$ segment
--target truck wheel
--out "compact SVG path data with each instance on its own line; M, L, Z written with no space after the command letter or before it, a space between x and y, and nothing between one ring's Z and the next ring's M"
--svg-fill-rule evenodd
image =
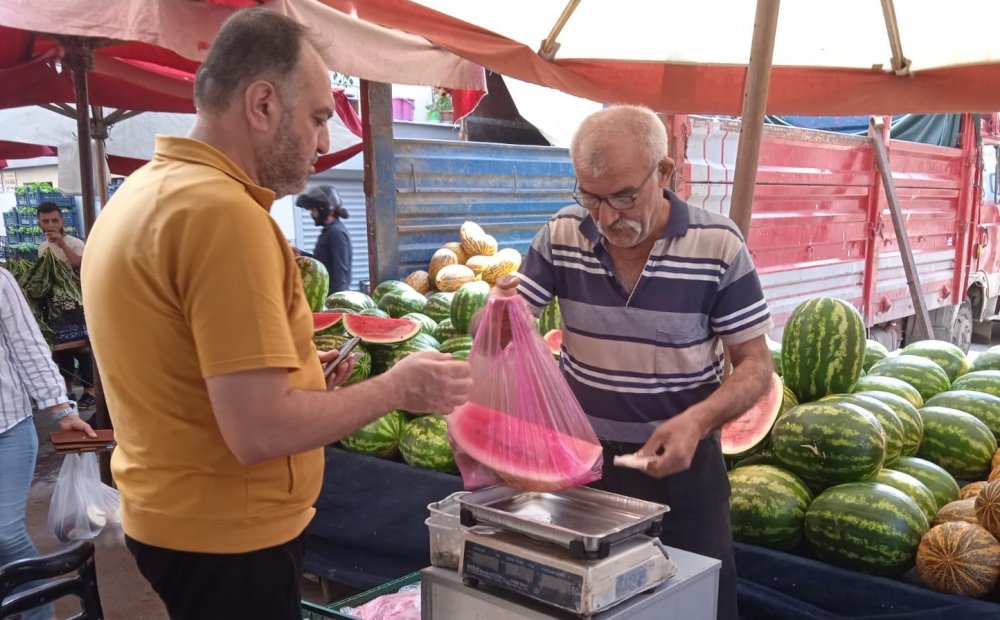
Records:
M938 309L931 312L931 316L935 339L951 342L967 353L971 345L972 337L972 310L970 302L967 300L957 307L953 306Z

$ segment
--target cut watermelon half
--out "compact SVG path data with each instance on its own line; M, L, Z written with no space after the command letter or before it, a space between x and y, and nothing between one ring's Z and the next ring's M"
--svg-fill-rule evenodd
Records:
M784 387L781 379L777 374L773 373L770 387L766 393L745 413L723 425L721 431L721 439L722 451L724 455L738 457L749 455L766 440L780 412L784 394Z
M344 313L338 312L313 312L314 332L319 332L330 328L337 324L341 319Z
M563 337L562 330L560 329L553 329L546 333L543 338L553 355L557 357L561 356L561 349Z
M450 439L456 447L456 460L461 468L470 460L467 466L485 468L506 485L520 489L538 492L551 492L584 484L598 478L595 471L602 454L602 446L515 417L468 401L447 417Z
M421 324L415 320L405 319L382 318L375 316L353 315L346 315L342 318L346 331L353 336L358 336L363 342L383 344L393 344L405 341L416 335L421 330Z

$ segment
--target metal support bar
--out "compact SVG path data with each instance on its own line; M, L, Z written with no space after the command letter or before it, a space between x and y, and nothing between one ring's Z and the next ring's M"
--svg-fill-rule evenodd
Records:
M581 0L569 0L566 6L551 30L547 38L542 41L538 54L541 57L546 60L553 60L560 46L557 38L579 4Z
M75 120L77 115L75 108L68 104L62 103L49 103L45 104L38 104L40 107Z
M91 137L89 111L88 73L93 67L93 50L85 41L74 38L63 44L66 51L64 59L67 66L72 70L74 77L77 129L79 148L84 224L85 233L89 233L96 219L93 154L91 147Z
M881 2L890 46L892 53L892 57L891 61L893 70L897 76L911 76L910 71L911 61L905 57L903 53L900 35L894 7L894 0L882 0Z
M388 279L397 279L399 268L399 243L395 180L395 165L391 105L391 85L361 80L361 111L363 135L364 183L366 199L370 276L372 286Z
M105 122L109 127L117 123L142 114L144 112L133 110L120 109L112 112L105 117Z
M748 240L760 146L767 99L780 0L758 0L750 58L746 77L741 122L741 131L737 154L733 193L730 212L730 217Z
M915 262L910 241L908 237L901 207L892 176L888 153L883 135L884 121L878 117L871 117L868 133L873 145L877 163L893 223L897 242L899 248L916 317L916 334L918 338L927 339L933 336L931 322Z

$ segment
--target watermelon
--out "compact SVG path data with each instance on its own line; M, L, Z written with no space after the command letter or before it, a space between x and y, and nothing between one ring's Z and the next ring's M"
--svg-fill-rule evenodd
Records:
M887 468L909 474L920 481L930 490L936 501L939 510L949 503L960 498L960 487L952 476L943 468L922 458L910 457L903 457L886 465Z
M785 382L796 394L800 402L815 401L826 395L847 392L860 375L865 352L865 326L858 311L850 304L842 300L833 298L816 298L804 302L793 310L784 328L782 343L782 376Z
M935 362L920 356L904 354L887 358L873 365L867 375L885 376L897 378L902 380L916 388L924 401L938 393L949 389L951 383L945 370Z
M454 295L450 311L450 317L457 334L468 334L471 321L475 313L485 307L490 291L490 287L488 283L481 281L475 281L464 284Z
M767 346L771 354L774 368L774 371L780 375L782 371L781 356L781 349L782 345L780 341L775 341L765 335Z
M543 335L554 329L562 329L563 325L560 305L557 297L553 296L551 300L543 309L538 318L537 326L539 333Z
M420 331L421 327L418 322L407 319L388 319L358 315L345 315L342 320L345 328L351 335L360 337L363 342L382 344L390 344L403 342L417 335Z
M893 409L901 423L903 431L901 456L912 456L916 454L923 437L923 422L918 409L908 400L894 393L874 391L857 392L857 394L881 401Z
M930 524L934 519L938 511L937 501L929 489L921 481L909 474L891 469L883 468L873 481L885 484L901 491L913 500L921 509Z
M432 334L439 342L444 342L457 335L450 318L446 318L439 322Z
M959 347L952 343L938 340L924 340L910 344L903 348L902 353L908 355L916 355L930 360L938 364L947 374L950 382L969 371L970 365L965 354Z
M885 434L885 463L894 460L902 455L904 444L904 430L902 422L893 408L879 400L858 394L850 394L846 395L833 395L826 397L820 401L837 400L854 404L863 408L873 415L879 421Z
M878 342L870 339L867 339L865 347L865 355L863 365L863 370L865 373L877 362L888 357L889 353L885 346Z
M356 291L341 291L326 297L326 307L329 309L337 308L354 313L359 313L365 310L377 307L374 301L368 296L363 293Z
M803 520L813 497L805 484L793 474L777 467L766 465L746 465L733 470L728 474L731 488L730 503L732 531L735 540L783 551L788 551L796 547L802 539Z
M404 425L399 442L399 448L405 462L415 467L446 473L453 473L457 471L454 455L448 439L448 424L443 416L435 415L428 415L415 418Z
M468 360L470 354L470 350L462 350L456 351L450 354L454 359L459 360Z
M414 320L421 324L421 332L432 336L437 326L437 322L426 315L418 312L411 312L399 318Z
M763 450L735 462L732 469L753 465L771 465L780 468L782 467L780 463L774 456L773 452L767 449Z
M395 292L409 290L414 290L410 285L402 281L396 280L387 280L377 285L375 289L371 293L371 298L376 304L381 300L382 296L389 292Z
M820 559L831 564L875 575L898 576L912 568L920 539L929 528L927 518L915 502L898 489L876 482L857 482L835 486L820 494L810 505L804 520L804 533L809 545Z
M438 348L439 351L443 353L452 353L463 350L470 350L473 342L472 337L464 335L458 335L451 338L442 343Z
M410 290L396 290L385 293L378 302L378 306L394 318L400 318L410 313L422 313L427 301L426 297L411 288Z
M428 297L423 312L425 314L439 323L439 324L446 319L450 321L450 317L451 307L454 295L454 292L437 292Z
M372 368L372 357L368 350L359 344L355 348L353 353L357 357L347 384L354 384L364 380L371 376Z
M543 336L543 339L556 360L561 359L561 350L563 338L562 339L563 334L561 329L557 329L555 330L551 330Z
M342 313L338 312L313 312L314 333L322 333L337 325L341 321Z
M349 338L348 336L337 334L314 334L313 341L317 351L331 351L339 349Z
M938 406L952 408L973 415L985 424L993 433L995 438L1000 439L1000 398L988 393L969 390L950 390L936 395L927 401L927 406Z
M774 455L784 467L817 488L848 482L873 479L882 467L885 455L885 434L879 421L864 409L851 403L836 401L803 403L782 415L774 425L771 436Z
M924 427L924 435L918 456L941 466L957 479L970 480L977 480L989 473L991 459L997 448L997 442L991 430L981 421L972 415L955 409L937 406L926 406L920 409Z
M390 318L389 314L378 308L368 308L357 313L363 316L372 316L382 318Z
M371 357L371 375L376 375L384 373L388 369L393 357L395 351L393 347L388 345L368 344L367 348Z
M874 391L885 392L895 394L905 399L909 402L916 408L923 407L923 399L918 390L907 382L896 378L890 377L869 375L858 379L850 390L852 393Z
M300 274L306 299L312 311L323 311L324 300L329 292L329 275L325 266L320 262L310 257L298 256L296 261Z
M508 486L530 491L551 492L590 482L598 477L595 473L601 463L602 449L599 443L592 443L468 401L447 417L449 436L457 456L457 461L469 488L470 482L485 471Z
M395 455L405 423L405 417L401 411L394 411L388 413L364 426L354 433L342 439L341 444L343 448L350 451L377 457L387 458Z
M784 393L783 385L780 378L775 372L768 390L751 408L739 416L725 423L721 429L722 454L738 458L749 455L764 444L779 414Z
M978 370L966 374L959 378L952 384L951 389L956 390L968 390L984 392L1000 398L1000 370Z
M985 351L980 353L972 363L970 371L991 370L995 370L1000 371L1000 345L989 348Z

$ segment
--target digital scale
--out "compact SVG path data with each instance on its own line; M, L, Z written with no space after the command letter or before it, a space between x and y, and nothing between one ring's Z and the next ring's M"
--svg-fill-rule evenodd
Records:
M719 561L679 552L701 560L696 570L706 578L700 589L682 588L676 564L657 538L667 506L583 487L552 493L527 492L505 487L494 487L461 495L456 501L461 505L461 558L457 573L434 568L424 571L432 589L425 593L425 618L446 618L462 609L462 618L472 619L578 617L665 618L670 616L617 615L633 603L660 613L665 605L682 606L686 614L675 618L715 618ZM549 612L532 615L512 611L537 605ZM470 612L477 606L489 611L476 616ZM704 616L688 613L694 609L709 609ZM688 601L677 597L681 591L687 592ZM455 601L464 598L463 607Z

